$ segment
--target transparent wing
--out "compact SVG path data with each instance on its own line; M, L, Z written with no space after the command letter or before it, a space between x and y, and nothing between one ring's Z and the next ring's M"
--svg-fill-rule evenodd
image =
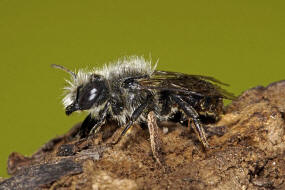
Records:
M176 93L185 95L190 94L194 94L200 96L219 97L232 100L236 98L232 93L228 92L220 87L219 85L227 85L212 77L197 75L189 75L181 73L164 71L154 71L150 78L142 78L137 80L140 85L144 88L150 89L163 90L173 91Z

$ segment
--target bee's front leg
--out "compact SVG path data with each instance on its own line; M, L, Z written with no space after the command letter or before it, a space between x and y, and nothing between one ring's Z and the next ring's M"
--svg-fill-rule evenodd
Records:
M104 123L106 118L109 106L109 102L107 102L103 109L99 112L99 116L96 118L95 118L90 114L87 116L81 125L79 133L80 138L85 138L92 135L96 133Z
M149 105L151 103L152 99L152 97L150 93L149 94L146 98L144 102L139 105L134 111L131 116L130 120L129 121L122 132L119 137L114 144L117 144L120 140L126 133L129 129L136 121L144 111Z

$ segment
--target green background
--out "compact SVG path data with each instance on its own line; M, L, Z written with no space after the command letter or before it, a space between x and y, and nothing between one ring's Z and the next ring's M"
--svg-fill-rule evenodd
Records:
M113 0L96 1L54 0L45 1L31 0L0 0L0 78L1 84L0 103L1 107L0 156L0 176L6 176L6 163L9 153L16 151L26 155L30 155L51 138L64 133L74 124L82 120L86 114L75 114L69 117L65 116L61 102L64 79L69 75L51 68L49 64L60 64L72 69L98 67L105 63L127 55L142 55L155 61L159 59L158 69L213 76L232 85L228 89L237 95L246 89L259 85L266 85L274 81L285 79L285 10L285 1L245 0L170 1L154 0L135 1Z

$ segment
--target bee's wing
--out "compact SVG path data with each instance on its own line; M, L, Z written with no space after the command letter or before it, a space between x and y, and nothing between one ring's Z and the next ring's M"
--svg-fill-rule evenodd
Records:
M166 90L173 91L179 94L194 94L200 96L219 97L227 99L235 99L234 95L221 88L218 84L223 85L228 85L221 82L214 78L206 76L194 75L189 75L181 73L172 72L164 71L154 71L150 78L143 78L138 80L139 84L144 88L162 90Z

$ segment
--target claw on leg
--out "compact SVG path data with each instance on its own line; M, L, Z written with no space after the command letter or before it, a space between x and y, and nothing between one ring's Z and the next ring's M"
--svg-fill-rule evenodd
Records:
M127 125L127 127L125 127L121 133L120 132L119 137L116 137L117 135L114 137L117 139L112 143L113 145L118 144L118 143L121 139L127 132L130 128L132 128L133 125L129 124L131 125Z
M203 146L206 148L210 148L210 144L209 146L205 133L203 126L200 125L200 121L199 123L194 123L194 126L192 127L199 138L200 142L202 142Z

